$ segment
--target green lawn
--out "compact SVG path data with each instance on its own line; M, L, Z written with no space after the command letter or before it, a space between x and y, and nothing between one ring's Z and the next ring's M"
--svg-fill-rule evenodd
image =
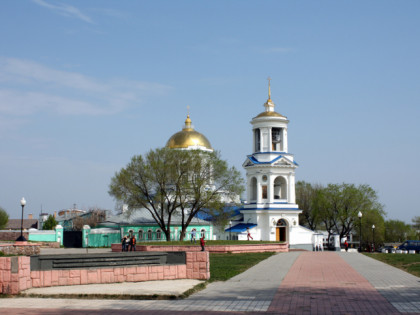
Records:
M412 274L420 278L420 254L389 254L381 253L365 253L365 255L383 262L403 270Z
M274 254L274 252L265 252L263 253L242 253L236 254L228 253L224 254L214 253L210 253L210 282L217 281L225 281L236 275L241 273L245 271L251 267L257 264L261 261L266 259Z

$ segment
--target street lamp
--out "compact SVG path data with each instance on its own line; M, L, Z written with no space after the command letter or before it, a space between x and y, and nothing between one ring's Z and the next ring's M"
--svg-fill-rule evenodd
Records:
M362 212L360 211L359 210L358 215L360 223L360 227L359 242L359 252L363 251L362 250L362 244L361 246L362 242Z
M18 237L16 241L20 241L25 242L26 240L24 236L23 235L23 221L24 207L26 204L26 202L25 198L22 197L21 201L20 201L22 209L21 224L21 232L20 237Z
M229 240L232 240L231 235L231 233L232 221L229 221L230 228L229 231Z
M375 225L372 225L372 231L373 243L372 252L376 251L375 250L375 242L374 237Z

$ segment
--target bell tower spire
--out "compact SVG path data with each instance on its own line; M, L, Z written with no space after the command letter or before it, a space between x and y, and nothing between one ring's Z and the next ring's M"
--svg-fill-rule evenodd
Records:
M274 106L275 106L272 100L271 99L271 78L269 77L267 78L268 82L268 98L266 102L264 103L265 111L268 112L274 112Z

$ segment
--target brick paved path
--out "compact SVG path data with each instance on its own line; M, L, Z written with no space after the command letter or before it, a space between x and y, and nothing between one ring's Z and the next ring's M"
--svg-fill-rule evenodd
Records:
M346 263L343 259L333 252L305 252L298 257L281 284L268 310L270 312L278 314L396 314L400 314L369 282Z
M123 314L160 314L227 314L231 315L248 314L378 314L398 314L403 313L420 314L420 307L416 308L417 299L420 295L420 279L357 253L315 252L292 252L275 255L226 282L212 283L204 290L184 300L167 301L145 300L89 300L22 298L0 299L0 313L9 315L26 314L36 315L45 314L62 314L66 315L87 314Z

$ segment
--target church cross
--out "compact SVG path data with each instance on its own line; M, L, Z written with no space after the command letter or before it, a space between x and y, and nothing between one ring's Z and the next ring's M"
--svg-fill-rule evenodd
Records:
M268 99L271 100L271 89L270 84L271 78L269 77L267 78L268 82Z

